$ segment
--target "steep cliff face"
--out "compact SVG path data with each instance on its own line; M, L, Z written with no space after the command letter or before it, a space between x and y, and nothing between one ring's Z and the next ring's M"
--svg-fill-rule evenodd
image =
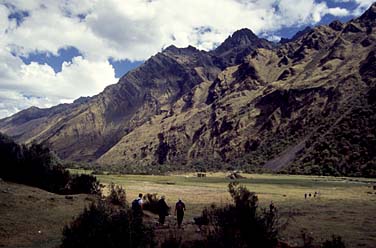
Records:
M48 109L31 108L1 121L0 126L1 131L11 135L21 142L29 143L33 141L38 142L47 142L56 150L61 158L73 160L93 161L99 157L115 144L122 137L147 121L153 116L170 111L170 105L177 101L180 97L188 92L195 86L206 80L212 80L220 70L212 62L212 58L207 54L192 47L181 49L172 46L152 57L143 65L122 77L117 84L109 86L100 94L88 99L81 99L72 104L61 105Z
M225 163L231 167L250 168L261 166L276 170L285 169L294 172L325 174L363 174L375 159L375 111L375 62L376 44L375 21L376 5L374 4L364 15L345 24L335 21L329 25L307 29L289 41L273 44L258 38L249 29L238 30L214 51L206 52L189 47L183 49L172 46L152 57L138 68L123 76L117 84L108 87L103 93L88 99L81 99L70 105L61 105L48 109L32 108L0 121L0 130L14 137L19 141L28 143L33 141L50 143L62 158L74 160L95 161L101 164L144 168L145 171L159 164L173 166L177 169L200 163L209 166ZM356 141L350 138L359 132L363 132ZM361 155L355 156L350 154L353 149ZM346 128L346 135L342 135L341 128ZM330 162L330 170L324 166ZM342 143L349 143L344 149Z

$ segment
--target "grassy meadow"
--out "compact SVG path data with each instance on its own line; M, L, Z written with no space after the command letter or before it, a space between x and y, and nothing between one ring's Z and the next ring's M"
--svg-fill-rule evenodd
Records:
M245 178L238 181L252 191L256 192L261 206L266 208L272 200L281 214L283 223L288 219L288 224L281 234L281 238L292 245L299 244L302 230L305 229L318 243L330 238L332 234L340 235L346 243L347 247L376 247L376 191L372 186L376 183L376 179L282 175L260 174L242 174ZM29 186L0 181L0 247L57 247L61 241L63 227L71 221L73 217L79 215L84 207L94 200L92 196L82 194L76 195L71 199ZM227 178L225 173L207 173L207 178L199 178L192 174L175 174L163 176L151 175L96 175L105 186L112 182L122 186L126 189L128 202L132 201L139 193L157 193L165 196L168 204L172 207L178 198L182 197L187 207L185 219L186 227L180 234L189 240L197 237L195 226L189 224L195 216L199 216L203 208L213 203L217 205L230 203L230 197L226 187L231 180ZM304 199L304 193L312 193L320 191L320 197ZM157 230L156 234L161 239L169 234L170 230ZM170 223L175 223L174 217L168 217ZM78 170L71 170L76 173L84 171ZM151 214L151 218L156 220L156 216Z
M257 192L261 207L267 207L272 200L282 216L282 222L288 220L288 224L281 234L282 238L291 244L295 244L301 240L301 231L305 230L318 242L330 238L333 234L342 236L348 247L376 247L376 191L371 187L376 181L371 179L357 178L348 178L288 175L255 174L241 174L246 178L237 180L251 191ZM96 175L103 184L113 183L123 186L126 190L129 203L140 193L158 193L158 195L165 195L169 205L173 206L178 198L182 197L187 206L185 221L190 222L194 216L199 216L203 208L211 204L222 205L230 202L230 197L227 189L228 183L232 181L223 173L208 173L206 178L198 178L194 173L189 174L174 174L165 176L155 175ZM304 193L313 194L305 200ZM315 191L321 194L317 197L313 197Z

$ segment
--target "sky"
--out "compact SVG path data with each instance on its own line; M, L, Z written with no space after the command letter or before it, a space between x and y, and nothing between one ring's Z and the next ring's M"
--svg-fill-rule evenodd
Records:
M203 50L212 50L235 31L247 27L260 37L278 42L281 37L290 38L298 31L308 26L327 24L336 19L344 22L362 14L375 0L332 0L328 1L314 0L0 0L0 118L4 118L24 109L34 106L42 108L50 107L62 103L69 103L82 96L92 96L101 92L107 86L115 83L128 71L136 67L153 55L172 44L178 47L185 47L191 45Z

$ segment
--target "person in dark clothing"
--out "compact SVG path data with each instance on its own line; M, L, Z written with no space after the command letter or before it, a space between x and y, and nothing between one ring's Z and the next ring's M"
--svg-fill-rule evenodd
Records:
M272 200L269 206L270 210L270 212L274 212L275 211L275 207L273 202Z
M132 202L132 209L135 210L142 210L143 199L142 201L143 194L141 192L136 199Z
M158 207L159 223L162 225L164 225L165 219L165 217L169 215L169 207L166 203L165 200L165 196L162 196L160 200L158 202Z
M133 218L134 218L136 222L141 223L142 223L143 213L143 201L142 199L143 195L141 192L136 199L132 201Z
M175 208L175 213L177 216L178 229L179 227L180 229L183 219L184 215L184 211L186 210L185 204L183 202L181 198L178 199L180 200L176 203Z

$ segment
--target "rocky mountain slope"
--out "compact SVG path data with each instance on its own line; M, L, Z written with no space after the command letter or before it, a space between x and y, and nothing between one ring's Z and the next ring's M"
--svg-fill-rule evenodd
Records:
M163 167L177 169L196 168L241 168L250 170L260 167L299 173L375 176L376 142L375 80L376 76L376 3L360 17L347 23L334 22L327 26L321 26L306 30L290 40L275 44L259 38L247 29L237 31L215 50L208 52L198 50L193 47L182 48L170 47L152 57L139 67L123 76L117 84L109 86L97 96L79 99L72 104L61 105L48 109L30 108L0 121L0 131L12 136L19 142L45 142L51 145L61 158L78 161L92 161L104 165L115 165L126 170L148 171Z

